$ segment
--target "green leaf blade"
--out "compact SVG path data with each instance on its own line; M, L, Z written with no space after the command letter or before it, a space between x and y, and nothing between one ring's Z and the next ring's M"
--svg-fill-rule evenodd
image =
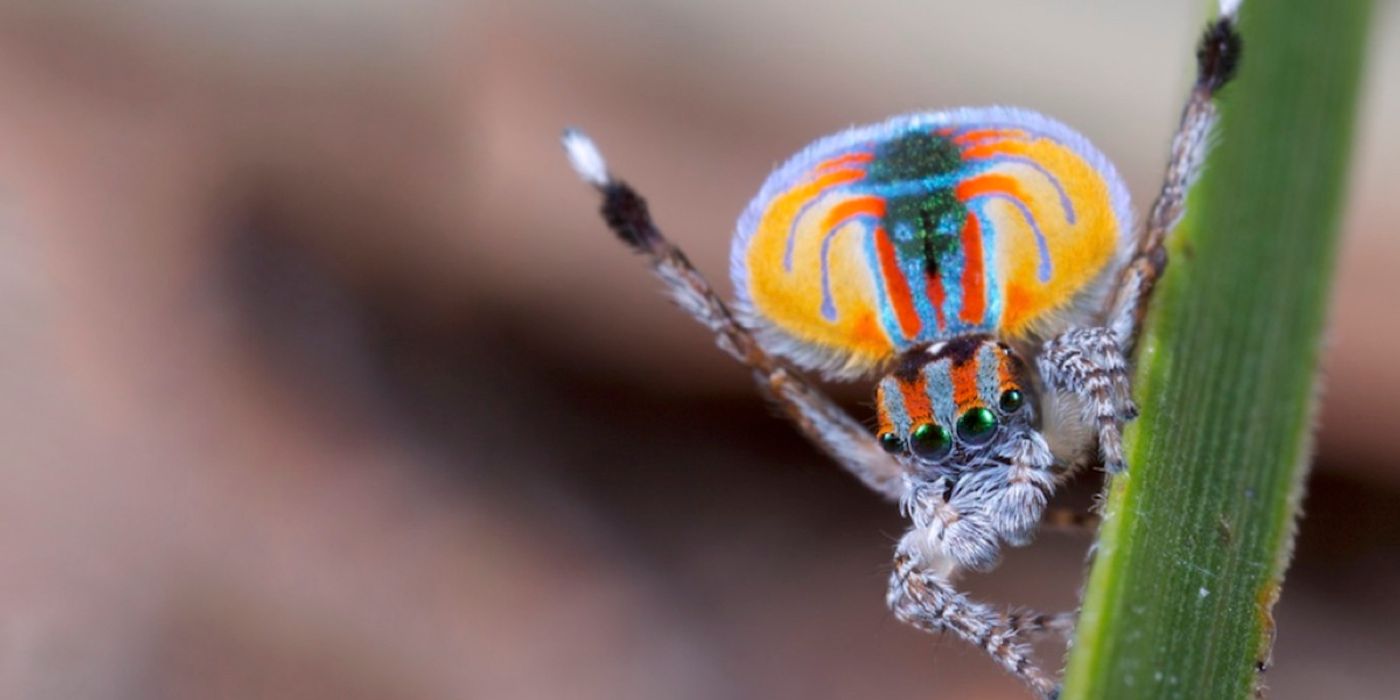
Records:
M1187 217L1172 235L1170 266L1158 289L1138 358L1136 393L1143 413L1128 435L1129 474L1112 482L1062 697L1068 700L1108 698L1249 698L1272 637L1272 610L1286 565L1307 461L1316 369L1336 251L1336 240L1370 2L1318 3L1305 0L1246 2L1239 24L1246 43L1240 76L1221 96L1221 118L1206 173L1191 194Z

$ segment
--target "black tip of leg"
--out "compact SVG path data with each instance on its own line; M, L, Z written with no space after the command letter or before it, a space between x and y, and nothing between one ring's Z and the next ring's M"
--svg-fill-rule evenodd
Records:
M1217 91L1235 77L1241 58L1243 41L1235 26L1234 20L1229 17L1221 17L1208 26L1202 38L1197 52L1198 66L1197 84L1212 93Z
M611 181L601 188L604 198L601 213L606 223L619 237L625 243L636 250L646 252L659 239L659 235L651 219L646 201L629 186L619 181Z

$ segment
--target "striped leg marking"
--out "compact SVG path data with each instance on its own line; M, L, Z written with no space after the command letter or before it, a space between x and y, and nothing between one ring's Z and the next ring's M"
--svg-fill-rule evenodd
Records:
M1038 359L1039 369L1048 389L1084 398L1084 422L1096 429L1100 455L1108 472L1116 475L1126 469L1123 452L1122 431L1124 424L1137 416L1137 408L1132 399L1127 363L1120 345L1112 330L1100 327L1069 330L1046 343Z
M952 588L944 577L938 573L918 565L913 555L901 552L896 557L887 595L887 604L898 619L925 632L948 631L987 652L993 660L1044 698L1054 697L1058 686L1031 658L1029 645L1021 638L1035 629L1046 629L1066 623L1061 617L1019 614L1007 615L987 605L972 601Z

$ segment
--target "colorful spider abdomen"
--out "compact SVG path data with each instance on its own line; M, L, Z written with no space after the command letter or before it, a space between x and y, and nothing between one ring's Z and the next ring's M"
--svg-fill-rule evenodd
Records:
M988 333L1011 340L1046 330L1046 324L1095 294L1130 240L1131 216L1126 189L1110 162L1075 131L1035 112L997 107L908 115L875 125L855 128L818 140L775 171L740 219L731 254L731 272L741 304L769 348L804 367L843 376L872 372L909 347L972 333Z

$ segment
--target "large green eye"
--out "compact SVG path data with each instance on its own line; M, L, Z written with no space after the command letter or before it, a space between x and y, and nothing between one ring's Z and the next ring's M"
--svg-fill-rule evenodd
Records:
M914 453L921 458L928 460L935 460L948 454L952 445L952 437L949 431L944 427L929 423L924 423L917 426L912 432L910 438L911 447Z
M961 439L970 444L982 444L991 438L997 426L997 420L995 415L991 410L984 407L977 407L967 411L958 421L958 434Z
M881 446L887 453L896 454L904 450L904 445L903 441L895 432L886 432L879 435L878 439Z
M1021 391L1013 389L1004 392L1000 398L1000 407L1004 413L1010 414L1020 409L1024 402L1024 396Z

